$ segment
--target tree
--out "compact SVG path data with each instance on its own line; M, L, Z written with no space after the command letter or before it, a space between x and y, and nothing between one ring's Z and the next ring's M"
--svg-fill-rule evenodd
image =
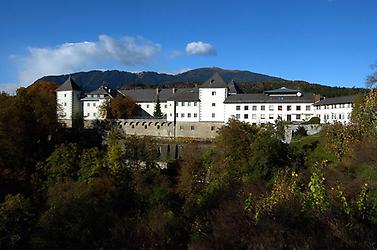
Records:
M354 108L352 114L351 121L363 135L368 137L377 139L377 90L372 89L368 95L361 97L357 98L354 104Z
M55 182L64 180L69 179L77 179L77 173L79 169L80 159L79 150L76 144L69 143L71 144L64 144L57 146L55 150L48 158L45 164L41 166L41 169L50 181Z
M34 215L31 204L30 200L26 198L20 194L12 195L8 194L5 198L4 202L0 204L0 249L26 249L30 231L33 223Z
M140 115L141 109L131 98L122 96L118 96L116 97L111 99L105 102L100 108L100 112L102 116L106 117L106 119L126 119L138 117Z
M374 72L374 73L368 76L367 77L367 85L371 87L373 87L377 82L377 72ZM376 63L372 65L372 68L376 68L377 70L377 63Z
M163 116L163 115L161 111L161 107L160 103L159 96L157 96L157 103L156 103L153 115L154 117L158 117L159 118Z

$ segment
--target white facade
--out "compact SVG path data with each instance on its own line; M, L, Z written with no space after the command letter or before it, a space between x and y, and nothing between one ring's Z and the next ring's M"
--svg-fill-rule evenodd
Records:
M207 121L214 122L225 122L225 106L224 102L228 95L227 88L199 88L199 97L200 101L199 110L199 120L209 122Z
M236 119L254 124L274 123L279 118L284 121L299 122L307 121L315 115L313 103L230 103L225 104L225 109L226 123L231 117Z
M136 102L148 115L153 116L154 110L155 112L155 106L158 104L155 102ZM160 102L160 106L162 114L165 115L167 114L168 110L168 103L166 102Z
M346 124L350 122L351 115L353 107L353 103L336 103L338 104L317 105L315 108L316 116L320 119L321 123L331 123L340 122L344 124Z
M199 122L200 120L200 102L198 101L176 101L175 104L175 120L179 122Z
M92 98L94 99L89 99L87 98L82 100L84 121L85 120L90 120L103 119L105 118L105 114L101 114L101 110L100 112L101 107L105 104L108 99L103 97L104 98L97 98L99 99Z
M82 107L80 99L81 93L81 91L75 90L69 90L65 91L57 91L57 95L58 115L59 119L68 120L72 120L75 116L76 115L81 115L82 113Z

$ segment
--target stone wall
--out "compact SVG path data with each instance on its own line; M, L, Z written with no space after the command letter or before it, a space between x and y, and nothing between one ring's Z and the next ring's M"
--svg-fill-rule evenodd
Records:
M165 138L191 138L195 139L202 140L212 139L216 137L218 129L222 127L225 124L221 122L176 122L176 124L167 121L162 119L120 119L116 121L118 127L122 128L125 133L129 135L147 136L151 136Z
M224 126L224 122L175 122L177 123L167 121L164 119L119 119L113 121L113 124L122 129L127 135L148 136L163 138L188 138L198 140L210 140L215 138L219 129ZM287 125L285 128L285 142L289 143L291 142L293 133L301 127L304 127L308 135L313 135L320 132L322 128L322 124L312 124L308 125ZM87 121L84 121L84 127L91 127L92 124Z
M312 124L308 125L287 125L285 128L285 140L283 140L287 143L289 143L291 142L293 133L295 132L301 127L305 128L307 135L313 135L319 133L322 129L322 125L320 124Z

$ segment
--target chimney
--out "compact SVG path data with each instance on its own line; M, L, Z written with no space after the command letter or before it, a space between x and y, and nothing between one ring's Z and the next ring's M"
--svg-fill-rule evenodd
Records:
M156 88L156 95L158 96L160 91L159 88Z
M175 94L176 92L176 88L173 87L172 89L172 93Z

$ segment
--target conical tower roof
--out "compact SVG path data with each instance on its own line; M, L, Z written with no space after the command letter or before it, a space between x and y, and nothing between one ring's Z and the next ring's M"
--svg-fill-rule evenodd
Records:
M70 74L68 78L62 85L61 85L55 90L58 91L82 91L80 87L76 83L71 76Z
M226 83L217 71L214 75L201 85L200 84L199 88L227 88L228 85Z

